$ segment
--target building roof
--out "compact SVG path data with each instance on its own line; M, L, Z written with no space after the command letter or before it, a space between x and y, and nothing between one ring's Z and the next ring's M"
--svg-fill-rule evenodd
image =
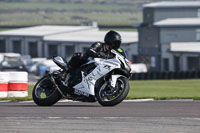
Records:
M104 37L107 32L108 31L89 30L91 31L84 31L68 33L58 34L46 36L44 38L45 41L57 41L74 42L94 42L99 41L103 42L104 41ZM136 32L131 32L117 31L121 34L122 38L122 43L130 43L137 42L138 40L138 33Z
M155 22L154 25L159 27L178 26L200 26L200 18L169 18L159 21Z
M42 36L55 34L60 33L66 33L78 31L85 30L93 29L97 29L97 28L89 26L61 26L53 25L55 26L51 25L43 25L41 26L37 26L25 28L14 29L12 30L4 31L0 32L0 35L3 36Z
M144 8L180 8L189 7L193 8L196 7L200 7L200 1L164 1L160 2L157 2L148 4L144 4L143 7Z
M200 42L172 42L170 45L170 51L173 52L177 52L192 53L200 53Z

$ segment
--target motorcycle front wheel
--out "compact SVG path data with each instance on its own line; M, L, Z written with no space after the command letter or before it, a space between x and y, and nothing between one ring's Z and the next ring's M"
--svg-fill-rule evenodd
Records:
M51 83L50 77L51 76L47 75L45 76L38 81L34 87L32 94L32 97L35 103L40 106L50 106L54 104L60 100L62 96L61 95L56 88L52 82Z
M113 106L118 104L122 102L126 97L128 95L129 89L130 88L129 85L127 78L123 77L120 77L119 79L118 77L115 88L113 88L109 87L108 83L106 82L103 83L99 89L97 89L96 96L97 99L99 103L103 106Z

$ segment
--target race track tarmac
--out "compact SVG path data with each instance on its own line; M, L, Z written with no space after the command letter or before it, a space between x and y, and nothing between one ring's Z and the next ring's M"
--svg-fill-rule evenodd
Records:
M47 133L65 132L74 133L114 133L156 133L199 133L200 129L200 101L148 101L146 102L124 102L116 106L112 107L103 107L96 103L65 102L60 102L50 107L43 107L37 106L32 102L0 102L0 133L8 133L12 132L17 133L34 133L38 132Z

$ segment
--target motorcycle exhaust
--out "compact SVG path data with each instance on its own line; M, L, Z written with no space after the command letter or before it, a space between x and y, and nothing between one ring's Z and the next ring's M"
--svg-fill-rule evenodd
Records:
M50 75L50 79L53 84L54 84L56 88L63 97L66 98L66 97L58 86L55 81L55 80L52 75Z

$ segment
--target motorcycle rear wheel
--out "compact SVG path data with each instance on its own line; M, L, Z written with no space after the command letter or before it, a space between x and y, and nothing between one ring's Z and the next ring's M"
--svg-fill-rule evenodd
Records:
M32 97L35 103L40 106L51 106L60 100L62 96L61 95L58 90L57 90L52 82L51 83L50 77L51 76L47 75L45 76L38 81L34 87L32 94Z
M122 102L126 97L128 95L129 89L130 88L129 85L127 78L123 77L120 77L119 79L118 77L115 88L112 88L108 87L106 82L105 81L97 91L96 93L96 97L99 103L103 106L114 106Z

